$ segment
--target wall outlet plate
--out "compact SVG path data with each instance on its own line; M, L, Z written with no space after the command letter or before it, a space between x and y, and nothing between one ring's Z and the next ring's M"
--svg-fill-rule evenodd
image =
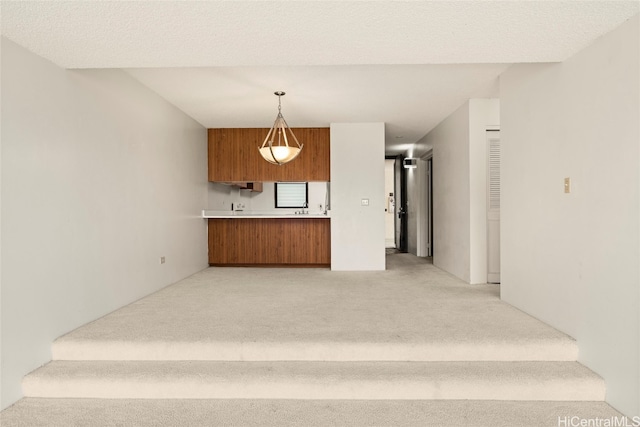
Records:
M361 199L361 206L369 206L369 199Z

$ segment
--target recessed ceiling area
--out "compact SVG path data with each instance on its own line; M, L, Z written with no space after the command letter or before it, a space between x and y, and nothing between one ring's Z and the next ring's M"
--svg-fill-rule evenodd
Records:
M405 150L470 98L498 96L497 76L513 62L561 62L638 12L638 1L207 1L202 2L182 1L1 1L2 35L66 69L121 68L206 127L270 127L275 117L277 104L276 89L288 92L282 100L284 115L291 126L327 126L332 122L386 122L387 151L391 154Z
M208 128L227 127L271 127L277 111L277 98L272 92L280 89L287 93L282 99L282 111L288 123L294 127L328 127L331 122L386 122L387 151L399 152L407 148L403 146L415 142L468 99L470 95L480 97L496 96L495 78L508 66L488 64L466 65L392 65L378 66L356 65L280 67L244 67L136 69L126 70L133 76Z

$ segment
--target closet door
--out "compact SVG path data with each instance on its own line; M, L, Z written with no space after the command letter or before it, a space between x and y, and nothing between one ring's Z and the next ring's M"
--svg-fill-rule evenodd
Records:
M487 209L487 270L488 274L487 283L500 283L500 147L500 131L487 131L488 174Z

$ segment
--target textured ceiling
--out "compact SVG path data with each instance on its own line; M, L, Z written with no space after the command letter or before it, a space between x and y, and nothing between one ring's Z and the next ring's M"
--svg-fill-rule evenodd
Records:
M27 1L11 2L3 1L3 33L18 43L66 68L174 67L264 65L410 64L548 62L561 61L602 34L616 27L638 10L637 2L529 1L400 1L211 1L207 2L179 1Z
M388 149L402 138L403 145L417 140L470 97L496 95L495 78L510 62L554 62L564 60L638 12L638 1L563 1L203 1L1 1L2 35L65 68L126 68L134 76L207 127L270 126L276 112L277 98L272 94L276 89L289 92L283 100L283 112L291 126L324 125L337 121L386 121Z

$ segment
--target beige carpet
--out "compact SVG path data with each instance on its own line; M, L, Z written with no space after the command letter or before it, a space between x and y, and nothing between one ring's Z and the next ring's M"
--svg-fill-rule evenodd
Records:
M576 341L499 300L498 285L469 285L436 268L424 260L407 254L389 254L387 272L333 272L321 269L210 268L59 338L53 345L54 361L28 375L22 383L26 398L0 414L2 426L53 425L103 426L112 425L248 425L439 426L558 426L558 417L605 418L621 415L603 402L605 391L603 380L576 361Z
M422 401L292 400L171 400L24 399L10 409L0 413L0 425L7 427L98 427L106 426L141 427L169 426L174 427L202 427L209 426L258 427L327 427L334 426L357 427L365 426L390 427L558 427L558 417L577 417L578 422L582 419L609 418L620 415L603 402L515 402L493 401Z
M497 285L470 286L410 254L388 255L388 270L383 272L334 272L323 269L210 268L79 329L57 340L53 346L53 359L66 360L351 360L470 360L576 360L577 348L574 340L501 301Z

